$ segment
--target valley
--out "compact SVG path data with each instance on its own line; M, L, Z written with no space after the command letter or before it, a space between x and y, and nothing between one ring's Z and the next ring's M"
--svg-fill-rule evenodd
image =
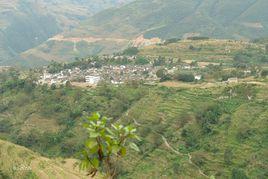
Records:
M36 1L32 0L27 1L17 0L7 2L1 0L0 9L0 30L1 28L0 37L0 65L7 65L24 66L28 63L27 60L23 61L23 56L19 55L23 52L36 47L45 42L50 38L62 32L67 32L79 25L81 21L104 9L120 6L129 1L116 1L106 0L100 3L97 1L84 2L64 0L65 1L56 1L58 0L48 1L40 0ZM40 57L32 61L31 65L37 64L41 65L45 64Z
M132 48L126 50L117 55L90 57L66 64L55 62L44 69L52 75L72 74L76 71L83 75L83 70L93 72L108 67L112 69L107 74L112 75L113 68L119 70L118 75L129 69L139 70L149 66L157 69L153 74L158 75L153 84L137 79L128 79L121 83L113 83L110 77L90 87L90 79L87 83L85 76L81 76L80 81L87 85L77 86L78 80L70 80L71 84L52 83L37 84L36 82L43 73L44 68L31 71L4 70L1 74L0 126L0 138L26 147L47 157L55 158L60 157L68 159L75 157L83 146L83 142L86 136L81 124L83 117L93 112L98 111L111 118L115 123L131 124L137 127L138 133L142 140L136 144L141 148L139 154L130 150L125 159L120 162L120 178L144 178L148 177L187 178L228 178L239 172L244 176L252 178L266 177L267 163L265 159L267 145L266 141L268 116L267 109L267 58L263 42L249 43L230 40L200 39L202 40L181 40L174 42L167 42L163 44L146 46L140 49ZM191 81L191 75L202 77ZM4 173L10 175L9 171Z
M31 179L78 178L141 179L145 178L186 179L222 179L261 179L268 178L268 92L268 23L268 0L100 0L0 0L0 179Z

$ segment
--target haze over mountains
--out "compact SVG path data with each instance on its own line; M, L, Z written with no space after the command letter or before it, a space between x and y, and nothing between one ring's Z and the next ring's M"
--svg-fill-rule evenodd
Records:
M21 61L20 53L35 47L49 38L63 31L67 31L78 25L80 21L85 19L98 12L109 7L122 5L124 2L128 2L130 0L89 0L91 1L83 0L2 0L0 3L0 65L5 64L16 64L20 59ZM39 63L39 59L35 59L33 63Z
M34 6L41 7L36 4L43 4L48 8L28 8L31 6L25 6L26 1L14 1L14 4L20 8L19 12L23 12L25 18L16 15L14 9L7 12L2 12L1 19L5 19L6 14L12 14L10 17L12 23L1 31L5 43L0 44L2 61L6 62L18 55L17 61L31 65L40 64L45 64L52 60L61 61L67 61L74 60L75 57L83 57L103 53L112 53L123 49L132 44L135 39L139 38L140 41L144 41L143 37L148 39L153 38L167 39L172 38L182 38L190 36L207 36L213 38L252 39L268 36L268 16L267 12L268 0L156 0L138 0L121 7L104 10L90 17L90 15L108 7L121 5L127 1L67 1L62 2L56 1L35 1L39 3L27 2ZM13 32L12 28L18 30ZM54 38L50 38L57 34Z

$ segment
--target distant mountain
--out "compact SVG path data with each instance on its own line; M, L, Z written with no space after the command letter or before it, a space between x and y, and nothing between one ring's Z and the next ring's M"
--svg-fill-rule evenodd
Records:
M121 50L132 44L137 38L140 44L150 43L147 39L156 37L161 39L178 38L185 38L191 36L206 36L214 38L251 39L268 36L268 15L267 10L268 4L268 0L173 0L138 0L134 2L121 7L105 10L82 22L79 27L75 28L71 31L62 34L51 39L34 49L25 52L21 55L25 60L32 61L36 59L64 61L72 60L76 57L82 57L102 53L110 53Z
M131 0L89 0L91 1L83 0L2 0L0 3L0 65L7 64L5 65L18 63L20 59L19 54L27 50L35 47L45 41L49 38L63 31L69 31L78 25L80 21L88 18L92 15L102 10L110 7L123 5L125 2L129 2ZM33 61L39 64L38 58Z
M89 35L100 36L107 36L114 37L116 36L128 38L143 34L147 38L158 37L166 39L176 37L182 37L188 34L197 34L203 36L207 36L219 38L227 38L244 39L261 37L268 35L268 15L267 10L268 4L268 0L203 0L138 0L128 5L117 9L104 11L89 19L81 25L78 30L83 31ZM72 35L77 35L75 30Z

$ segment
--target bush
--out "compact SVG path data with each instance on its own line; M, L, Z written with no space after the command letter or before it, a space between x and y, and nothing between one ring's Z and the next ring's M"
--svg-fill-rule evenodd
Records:
M127 48L127 49L123 51L123 55L127 55L132 56L137 55L139 52L138 48L134 47L131 47Z
M192 149L197 149L199 146L199 138L196 132L197 131L190 128L186 128L185 130L184 128L181 134L182 138L183 137L187 148Z
M167 73L167 70L163 69L159 69L156 73L156 75L159 79L160 77L160 82L171 80L172 80L172 76Z
M0 169L0 179L10 179L10 177Z
M149 63L149 60L147 58L143 57L137 57L136 62L135 60L135 64L140 65L144 65Z
M195 79L193 74L192 73L188 73L184 72L186 73L178 73L175 75L175 79L179 81L188 82L193 82Z
M244 170L240 169L234 169L232 170L232 174L231 178L234 179L249 179L245 173Z
M243 141L248 139L254 134L254 130L249 127L245 126L244 126L239 129L238 130L237 134L236 136L239 141Z
M267 77L268 75L268 69L264 69L266 70L262 70L261 75L263 77Z
M198 122L200 125L202 129L202 130L205 134L209 134L213 132L213 128L212 130L213 125L217 124L221 115L221 110L219 106L217 105L213 105L215 106L210 106L202 112L202 111L197 114L197 118Z
M0 133L10 132L9 131L11 130L12 125L10 121L6 119L2 120L0 122Z

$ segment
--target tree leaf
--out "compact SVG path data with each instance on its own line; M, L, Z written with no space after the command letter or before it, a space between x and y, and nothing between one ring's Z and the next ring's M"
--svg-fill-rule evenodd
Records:
M100 136L100 134L96 132L90 132L90 138L95 138L99 136Z
M131 148L136 151L139 152L140 151L138 146L134 143L130 143L129 147L130 145L130 149Z
M98 168L99 166L99 160L97 158L93 158L91 161L91 165L92 164L94 168Z
M126 148L127 147L122 147L120 151L121 156L125 156L127 151Z
M92 140L88 140L86 143L86 148L87 146L90 150L91 149L97 145L97 142L96 141L91 139Z
M112 148L112 152L113 154L117 154L120 150L120 147L117 145L113 145Z
M96 112L97 113L92 113L94 114L87 119L90 121L96 121L100 119L100 114Z

